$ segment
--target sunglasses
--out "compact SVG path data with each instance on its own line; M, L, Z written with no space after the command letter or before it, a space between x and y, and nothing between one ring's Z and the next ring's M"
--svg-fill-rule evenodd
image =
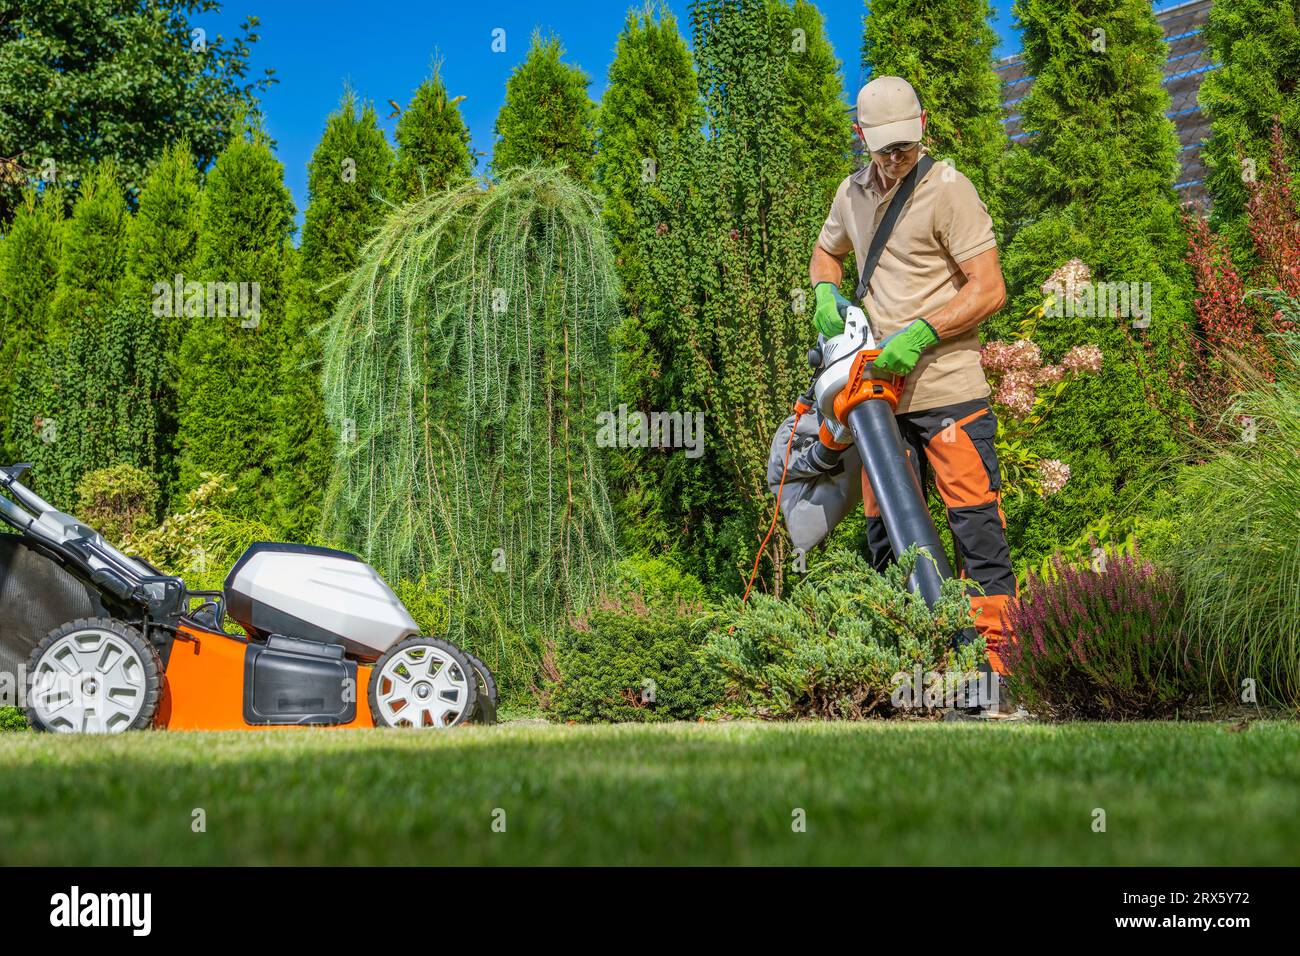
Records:
M882 156L894 156L901 153L905 154L916 148L920 143L916 141L911 142L902 142L890 144L878 150L871 150L872 153Z

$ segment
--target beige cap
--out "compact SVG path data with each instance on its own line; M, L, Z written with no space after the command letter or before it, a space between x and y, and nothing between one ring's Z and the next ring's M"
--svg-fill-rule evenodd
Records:
M920 141L922 137L921 104L913 87L904 79L894 76L882 76L873 79L860 90L857 99L857 120L869 149L878 150L894 143Z

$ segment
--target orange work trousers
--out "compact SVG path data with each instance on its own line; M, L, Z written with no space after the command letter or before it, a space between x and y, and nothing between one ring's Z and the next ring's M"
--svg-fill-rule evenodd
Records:
M989 663L999 673L1005 673L1001 653L1008 636L1004 609L1017 590L1005 533L1006 521L1001 506L1001 479L994 443L998 421L985 398L896 416L905 447L922 489L926 489L931 475L947 510L948 523L959 552L962 576L971 578L982 587L984 595L971 597L977 632L985 639ZM880 571L895 558L873 493L864 469L862 483L871 564Z

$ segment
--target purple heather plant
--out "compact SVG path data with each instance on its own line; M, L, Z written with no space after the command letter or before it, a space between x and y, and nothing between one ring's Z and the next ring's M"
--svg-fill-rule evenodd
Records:
M1203 664L1182 630L1182 597L1172 574L1139 557L1107 552L1099 570L1071 565L1058 557L1046 577L1031 576L1019 599L1008 607L1008 623L1015 636L1003 656L1011 689L1032 713L1050 719L1131 719L1168 717L1187 707L1208 684Z

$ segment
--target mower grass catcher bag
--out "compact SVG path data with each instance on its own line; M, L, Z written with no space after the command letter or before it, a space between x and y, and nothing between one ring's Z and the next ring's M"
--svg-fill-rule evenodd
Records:
M0 533L0 672L12 675L21 674L36 644L53 629L70 620L101 617L108 613L97 591L43 553L31 542L18 535ZM13 706L18 703L16 699L0 700L0 706Z

